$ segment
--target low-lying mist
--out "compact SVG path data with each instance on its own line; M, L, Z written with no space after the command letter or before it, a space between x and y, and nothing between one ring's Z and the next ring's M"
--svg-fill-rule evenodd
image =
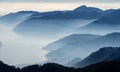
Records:
M45 58L45 55L49 52L47 51L42 49L42 48L50 43L52 43L52 42L60 39L71 34L78 33L84 33L84 34L88 32L82 31L76 32L77 29L87 24L88 24L94 20L75 20L72 22L64 22L72 25L74 25L70 28L68 27L69 29L68 30L72 29L72 31L70 31L64 32L64 31L60 34L58 34L58 35L51 38L50 36L49 38L49 34L46 36L42 35L44 36L35 36L31 34L30 37L28 34L27 36L25 35L17 34L14 32L13 31L16 25L12 26L6 26L3 24L0 25L0 40L2 43L2 47L0 47L0 60L1 60L8 64L13 65L22 64L26 64L39 63L44 61L48 59ZM40 25L39 27L41 27ZM89 31L88 33L90 33Z
M35 63L40 62L45 60L47 59L43 56L48 52L41 49L41 48L47 44L51 41L53 40L47 39L38 38L19 36L17 35L13 32L12 31L13 27L11 26L7 27L9 26L5 26L1 25L0 28L0 41L2 41L2 47L0 49L0 60L1 60L9 64L18 64L31 63Z

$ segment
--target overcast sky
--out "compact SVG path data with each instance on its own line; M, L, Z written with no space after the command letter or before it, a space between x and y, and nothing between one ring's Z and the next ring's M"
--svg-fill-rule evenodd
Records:
M114 2L120 2L120 0L0 0L0 2L109 2L107 3Z

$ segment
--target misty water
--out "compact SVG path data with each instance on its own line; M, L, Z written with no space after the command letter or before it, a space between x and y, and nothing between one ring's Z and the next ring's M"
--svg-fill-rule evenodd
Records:
M48 59L45 58L45 55L49 52L42 49L41 48L54 41L59 39L63 37L71 34L74 33L73 31L69 33L62 33L65 35L62 35L56 38L47 38L48 36L43 38L41 37L29 36L19 35L13 32L13 28L14 29L16 25L14 26L6 26L3 24L1 24L0 27L0 41L2 41L2 47L0 47L0 60L1 60L8 64L12 65L21 64L25 64L30 63L28 64L32 63L30 64L35 63L39 63L44 61ZM85 25L91 22L92 21L94 20L87 21L89 20L84 21L86 20L76 20L78 21L74 22L80 26L76 26L73 28L77 28ZM72 24L74 24L73 22Z

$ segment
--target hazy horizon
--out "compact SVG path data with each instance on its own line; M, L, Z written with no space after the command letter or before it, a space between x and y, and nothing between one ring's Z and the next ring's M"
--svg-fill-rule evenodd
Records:
M41 3L37 2L39 3L32 2L34 3L30 2L27 3L23 2L25 3L21 2L15 2L11 3L7 2L0 2L0 7L1 7L0 11L0 15L4 15L12 12L23 11L35 11L44 12L48 11L63 10L72 10L82 5L84 5L92 7L96 7L104 10L109 9L118 9L120 7L119 3L97 3L99 2L93 3L84 2L82 3L83 2L74 3L76 2L72 3Z

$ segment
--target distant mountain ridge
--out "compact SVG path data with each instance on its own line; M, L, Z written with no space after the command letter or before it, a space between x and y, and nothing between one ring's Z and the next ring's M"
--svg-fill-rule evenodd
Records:
M86 29L91 30L105 30L103 31L107 30L110 31L108 30L116 32L114 31L120 31L120 9L116 9L118 10L113 10L113 11L109 13L104 15L98 19L87 25L81 28L84 30L88 30Z
M78 46L82 46L83 42L84 44L85 42L99 37L99 35L85 34L72 34L72 35L65 37L64 38L54 42L43 48L43 49L50 50L50 51L46 56L47 58L51 60L52 59L57 59L61 60L61 57L63 61L66 57L67 58L69 59L65 62L67 63L77 57L84 56L86 52L83 51L86 51L86 48L83 49L84 48L80 47ZM62 64L64 63L60 62L54 60L53 62L59 63ZM80 52L81 55L79 55ZM81 49L79 48L83 48L82 49Z
M116 33L112 33L102 36L95 36L95 38L93 34L93 38L89 37L92 39L84 40L84 38L79 38L80 35L78 34L79 35L74 35L77 37L72 36L71 38L70 36L70 40L66 41L63 40L68 39L67 38L67 37L64 39L64 37L62 41L62 38L60 41L60 46L59 44L59 40L53 43L52 43L49 45L43 48L50 50L52 50L45 56L49 59L53 59L56 58L60 59L64 57L71 57L69 58L74 59L76 57L81 57L79 58L85 57L91 53L92 52L97 50L102 47L108 47L112 46L115 47L119 47L120 45L120 40L119 42L120 38L120 33L114 32ZM86 37L85 36L83 37L87 38L90 36ZM61 47L62 42L63 44ZM50 49L52 48L55 50ZM53 47L55 46L56 48ZM68 38L69 39L69 35ZM57 46L58 44L58 48Z
M54 42L47 45L48 46L43 47L43 49L51 51L55 50L67 44L77 42L75 43L79 42L77 43L82 43L86 41L91 40L95 38L99 37L99 35L85 34L73 34L68 36L67 36Z
M0 17L0 23L4 25L12 25L21 23L23 21L28 17L35 13L39 13L38 12L32 11L21 11L14 13L10 13L6 15Z
M54 35L59 36L59 33L61 36L63 32L67 32L66 33L70 32L74 30L76 30L75 26L72 25L78 25L76 22L79 22L76 20L91 20L91 21L87 23L90 23L92 22L96 19L98 19L104 16L105 15L110 13L114 11L114 9L106 10L104 11L101 9L93 7L89 7L84 5L82 6L81 6L72 10L66 11L54 11L44 12L28 11L22 11L14 13L8 14L4 16L0 17L0 23L4 25L15 25L15 28L12 30L16 33L22 35L27 35L32 36L30 35L39 36L47 36L45 35L49 34L51 38L52 36L54 39ZM76 23L71 23L74 22ZM80 25L82 24L79 24L79 26ZM72 21L73 20L75 21ZM68 23L70 24L67 24Z
M46 16L46 14L40 17L37 18L40 19L94 19L98 18L102 15L104 11L98 8L90 7L88 7L84 5L82 6L81 6L71 11L60 11L54 12L53 10L53 14L51 11L52 14L47 14ZM44 14L44 13L43 12L43 14Z

